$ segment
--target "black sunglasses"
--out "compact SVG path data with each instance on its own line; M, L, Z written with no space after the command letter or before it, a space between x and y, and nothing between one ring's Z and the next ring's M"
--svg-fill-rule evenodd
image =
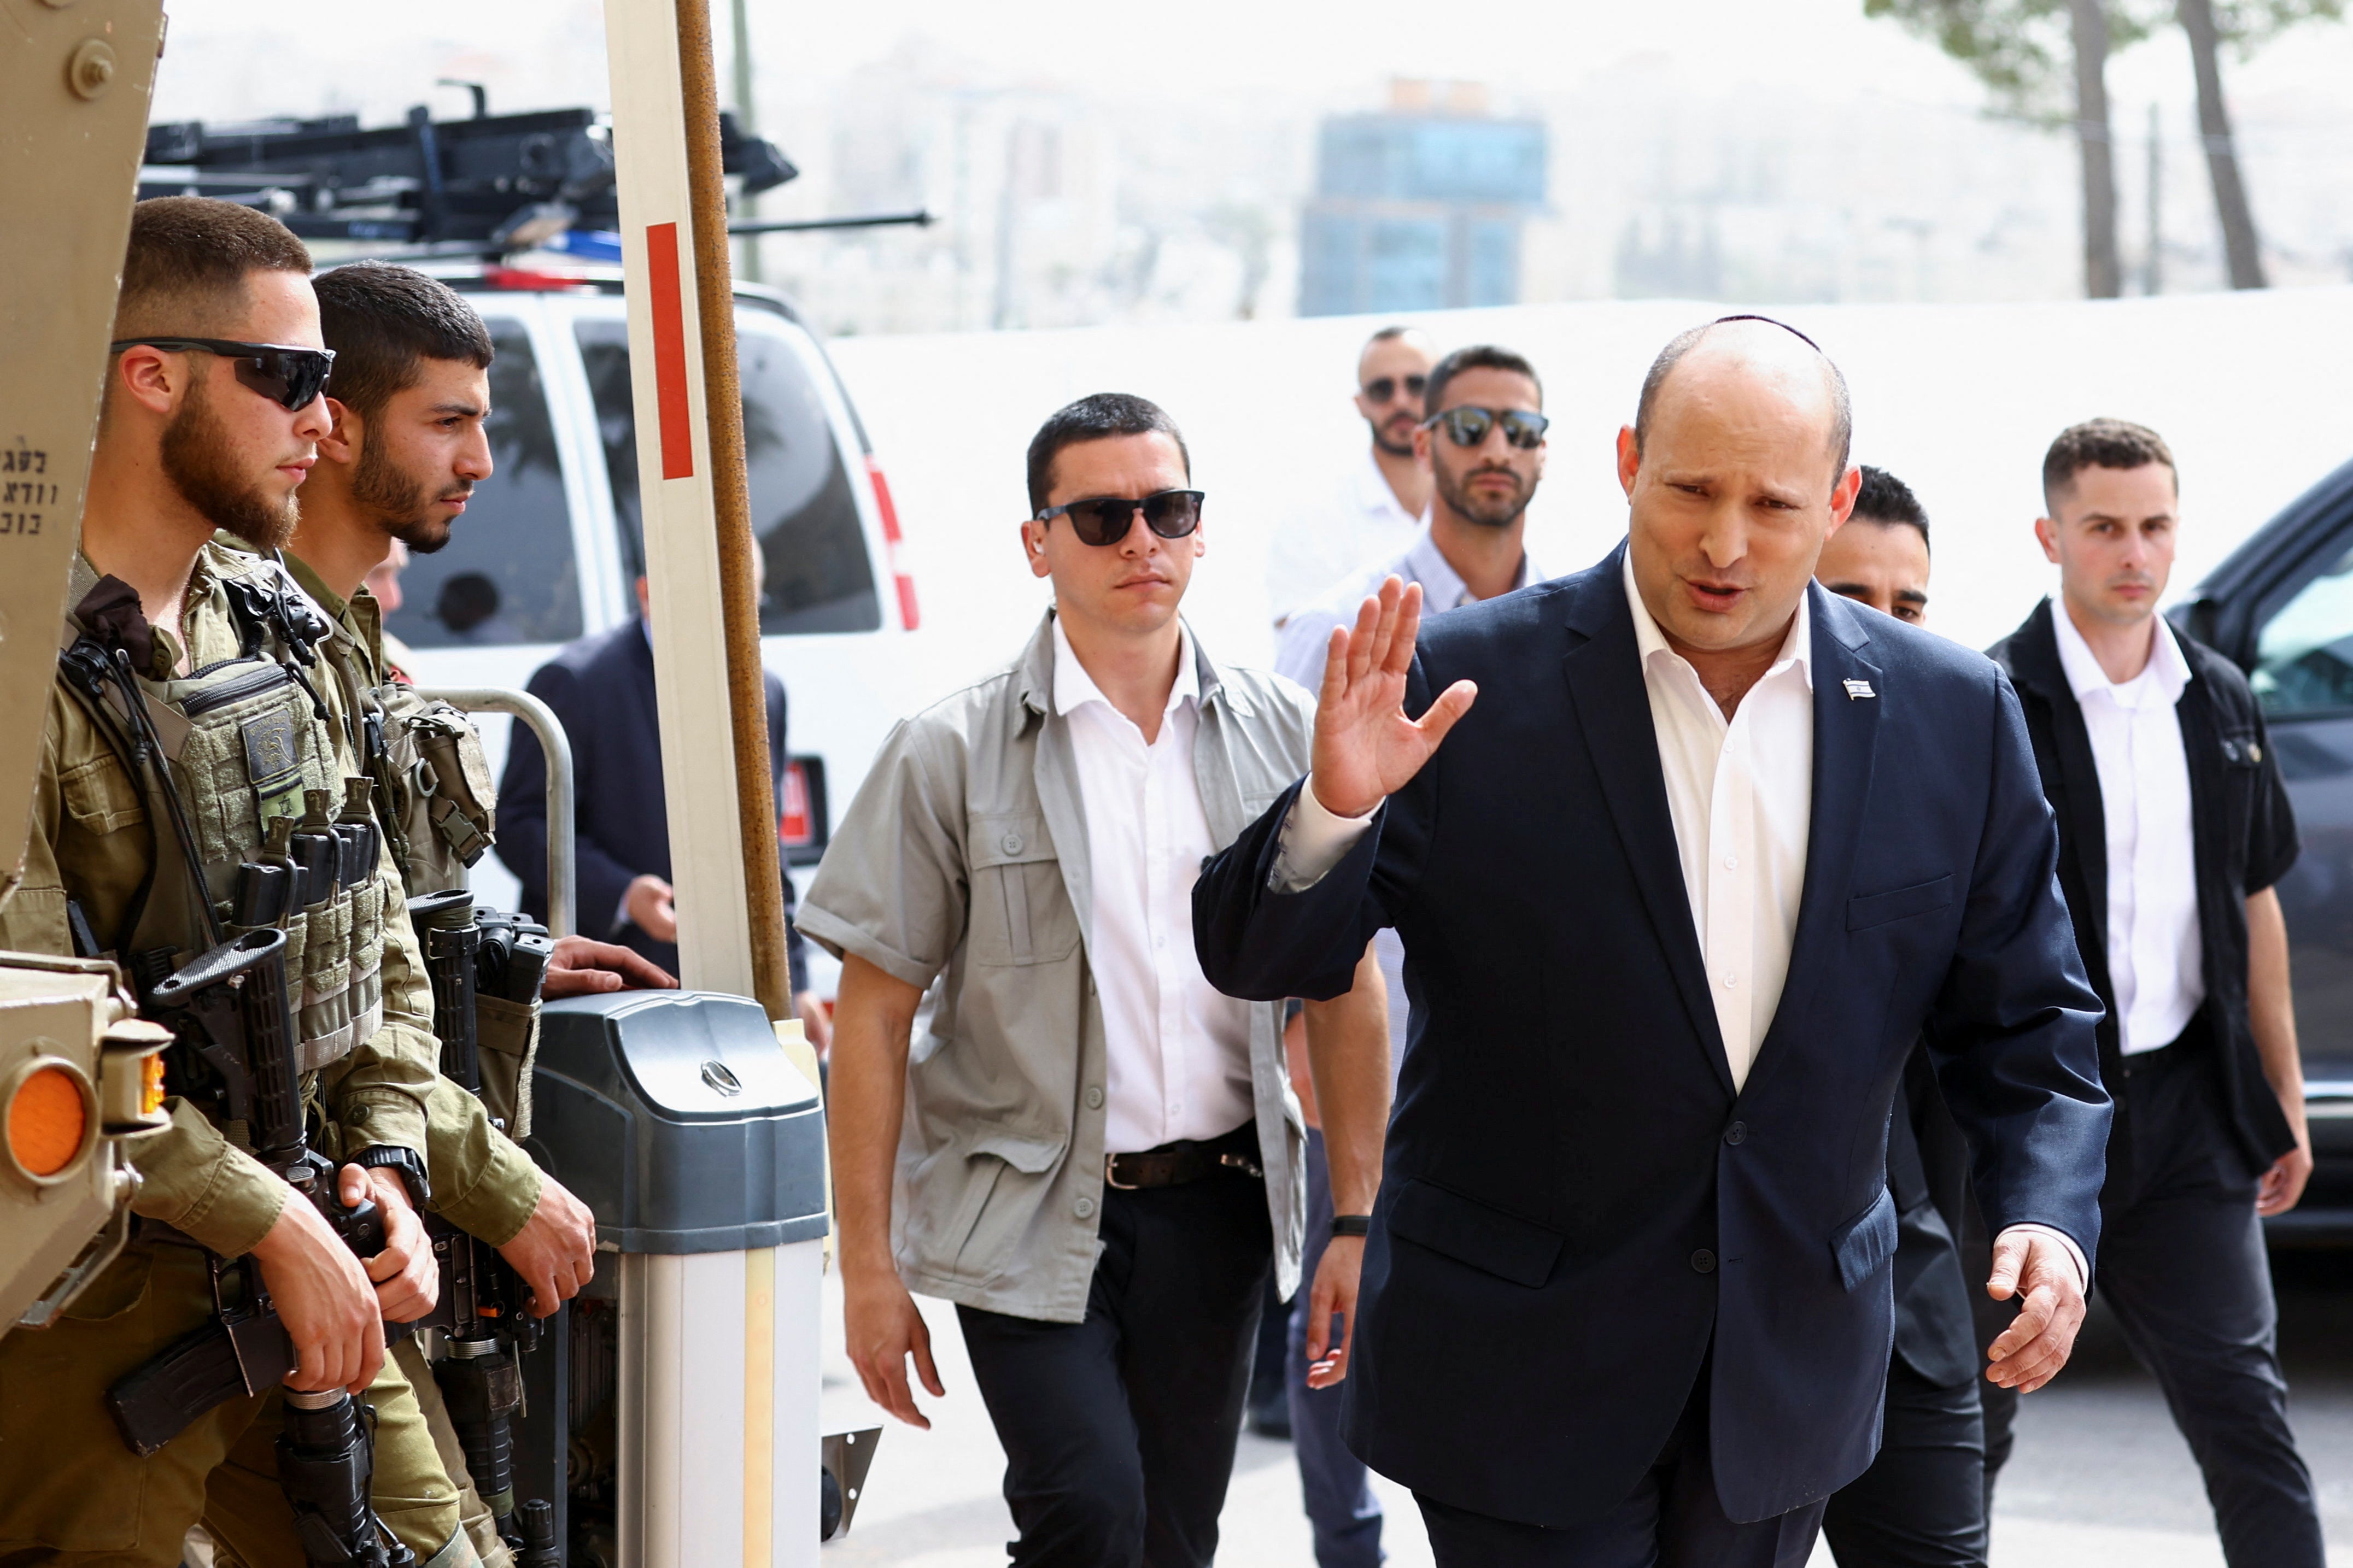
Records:
M290 412L300 412L320 398L328 384L335 353L329 350L195 337L148 337L111 342L111 353L142 345L171 352L202 352L229 360L238 382Z
M1381 375L1365 383L1361 389L1363 396L1377 405L1387 404L1396 396L1400 378ZM1423 395L1427 385L1427 376L1412 374L1402 378L1402 384L1407 395L1418 398Z
M1482 444L1490 432L1500 423L1510 445L1524 449L1533 449L1541 445L1549 422L1545 415L1519 410L1493 410L1468 405L1451 408L1423 422L1423 428L1442 427L1455 445L1473 448Z
M1192 534L1198 527L1204 491L1174 489L1140 498L1091 498L1044 509L1034 519L1044 523L1058 516L1067 516L1075 535L1084 543L1101 548L1123 542L1132 530L1134 512L1141 510L1147 527L1160 538L1174 540Z

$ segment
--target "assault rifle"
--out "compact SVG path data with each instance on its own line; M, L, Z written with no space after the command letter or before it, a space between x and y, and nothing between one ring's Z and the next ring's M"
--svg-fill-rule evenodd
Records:
M385 1246L383 1216L372 1201L346 1208L336 1191L336 1167L309 1146L298 1068L296 1032L286 973L286 932L266 926L227 941L152 986L147 1015L174 1031L184 1077L201 1071L218 1090L221 1118L248 1125L255 1156L315 1207L357 1256L373 1258ZM279 1386L298 1363L290 1337L250 1260L211 1258L216 1318L113 1385L106 1402L126 1444L142 1458L156 1453L200 1416L224 1402ZM413 1568L416 1556L385 1528L369 1507L373 1427L350 1394L336 1388L320 1393L286 1392L285 1426L278 1443L278 1468L310 1563L370 1568Z
M476 1489L495 1519L500 1532L525 1561L554 1561L554 1543L550 1507L537 1500L517 1507L512 1423L523 1400L518 1358L538 1345L541 1324L529 1312L530 1292L518 1274L491 1245L433 1215L427 1225L442 1271L439 1300L421 1326L444 1330L447 1355L435 1363L436 1375ZM458 889L410 900L408 913L424 943L445 1076L479 1098L483 1094L477 1000L484 990L524 1005L536 1001L552 949L544 930L517 917L485 910L478 920L469 891Z

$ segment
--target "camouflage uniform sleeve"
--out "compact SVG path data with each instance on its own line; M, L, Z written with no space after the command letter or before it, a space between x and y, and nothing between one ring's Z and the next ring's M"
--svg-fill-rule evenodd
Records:
M236 1147L196 1110L175 1097L164 1102L171 1118L168 1125L125 1140L125 1150L142 1177L133 1212L171 1225L226 1258L248 1252L272 1226L291 1189ZM69 699L53 691L20 885L0 907L0 947L20 952L70 956L74 950L66 911L67 895L57 850L66 815L61 784L61 733L102 746L75 718ZM109 905L119 908L123 889L111 889ZM90 761L75 746L75 762L83 766Z
M506 1245L522 1230L538 1204L542 1187L542 1173L522 1150L492 1124L480 1099L446 1077L438 1079L428 1103L427 1157L435 1210L459 1227L495 1247Z

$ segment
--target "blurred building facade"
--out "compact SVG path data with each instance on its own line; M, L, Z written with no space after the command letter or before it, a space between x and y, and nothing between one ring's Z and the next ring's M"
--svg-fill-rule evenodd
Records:
M1490 117L1485 89L1472 83L1393 82L1388 111L1332 116L1319 129L1316 187L1301 217L1298 314L1376 313L1517 303L1522 297L1522 231L1526 217L1542 207L1547 195L1547 130L1542 121Z

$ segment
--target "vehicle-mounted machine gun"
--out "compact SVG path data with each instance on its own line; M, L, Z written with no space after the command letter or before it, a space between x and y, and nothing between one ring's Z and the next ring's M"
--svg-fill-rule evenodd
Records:
M507 254L560 242L566 234L611 232L619 224L609 122L587 108L490 115L481 88L473 87L476 112L469 119L438 120L421 104L400 125L363 130L355 114L233 123L169 122L150 127L139 195L200 195L269 210L306 240L354 242L387 258ZM776 188L796 178L799 171L772 142L742 132L732 113L720 115L723 166L747 196ZM833 218L744 222L740 233L931 222L927 212Z

